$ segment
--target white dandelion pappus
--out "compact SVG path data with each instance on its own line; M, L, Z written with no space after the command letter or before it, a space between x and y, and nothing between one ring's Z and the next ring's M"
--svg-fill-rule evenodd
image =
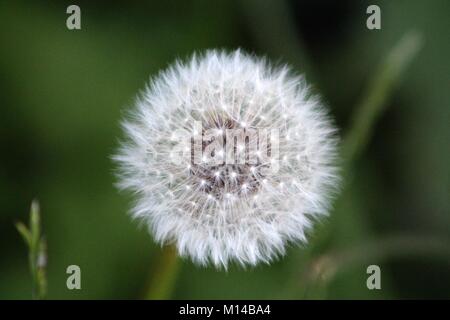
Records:
M132 211L133 216L146 222L156 240L161 243L175 243L180 256L186 256L203 265L211 263L218 267L227 267L232 260L244 265L255 265L260 262L267 262L284 253L288 242L307 242L306 233L317 218L327 215L330 197L336 188L338 180L336 164L336 132L318 98L312 95L303 78L292 74L288 67L274 68L265 60L237 51L230 53L212 50L200 55L195 55L186 63L178 61L154 78L138 99L131 119L125 120L123 124L127 137L114 159L119 165L119 187L136 193L136 203ZM253 136L241 140L241 146L229 147L230 142L237 142L232 138L225 139L229 130L251 131L278 132L277 139L264 144L262 138ZM237 150L256 154L256 161L250 164L248 154L240 163L211 162L211 155L221 160L231 151ZM224 149L218 148L211 153L206 152L211 141L225 141ZM186 141L183 148L185 157L172 161L181 140ZM259 147L256 151L247 147L252 143Z

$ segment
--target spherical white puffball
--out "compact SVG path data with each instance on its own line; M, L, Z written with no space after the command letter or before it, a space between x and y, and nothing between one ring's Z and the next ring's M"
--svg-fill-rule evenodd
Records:
M338 181L336 162L336 130L327 116L326 111L317 96L312 95L303 78L293 74L288 67L273 67L265 60L239 51L229 52L213 50L194 56L186 62L178 61L155 77L139 97L131 116L122 123L127 136L114 158L118 165L118 187L135 193L136 201L131 215L145 222L158 243L174 243L180 255L187 256L202 265L211 263L217 267L227 267L230 262L235 261L243 265L255 265L261 262L268 262L285 253L287 242L307 242L306 233L317 218L327 215L330 199L336 188Z

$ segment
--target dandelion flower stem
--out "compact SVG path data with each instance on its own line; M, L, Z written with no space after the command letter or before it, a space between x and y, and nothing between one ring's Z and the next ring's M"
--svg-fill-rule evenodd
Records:
M177 256L177 251L174 245L163 247L162 252L160 259L156 265L152 272L152 277L150 280L150 284L145 294L145 299L152 300L161 300L170 298L173 291L177 276L179 272L180 268L180 262Z
M415 55L416 55L421 47L422 41L422 37L417 32L410 32L403 37L382 62L377 70L368 87L363 99L357 106L352 120L350 129L343 142L342 155L347 164L353 162L363 150L365 146L371 137L375 123L386 107L386 102Z

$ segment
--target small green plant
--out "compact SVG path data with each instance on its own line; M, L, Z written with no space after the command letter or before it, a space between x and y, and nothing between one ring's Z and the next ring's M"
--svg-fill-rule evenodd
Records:
M41 222L39 204L35 199L31 205L29 227L21 222L16 223L16 227L28 247L28 255L30 272L32 277L32 295L33 299L45 299L47 291L46 266L47 262L47 252L46 243L41 232Z

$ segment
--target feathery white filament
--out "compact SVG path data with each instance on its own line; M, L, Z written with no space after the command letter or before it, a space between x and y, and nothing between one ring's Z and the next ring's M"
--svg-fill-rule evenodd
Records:
M306 241L305 232L310 228L313 220L326 214L330 196L337 183L337 170L335 166L336 145L335 130L318 98L311 95L302 77L292 75L288 67L274 68L266 61L238 51L233 52L209 51L200 56L193 56L187 63L177 62L154 78L138 100L132 118L123 123L127 136L115 158L119 165L119 187L136 192L137 200L132 216L146 221L157 241L175 243L181 256L189 256L196 262L227 267L230 261L254 265L260 262L268 262L278 255L284 254L287 241ZM181 139L206 138L206 129L213 132L216 140L225 137L227 130L278 130L278 157L275 157L275 144L269 144L255 151L258 161L254 163L211 164L205 154L201 155L198 162L193 161L192 143L185 145L184 150L189 156L173 162L175 148ZM238 152L247 150L247 143L256 142L250 139L235 147ZM226 157L227 148L214 151L216 156ZM268 161L261 156L265 151L273 156ZM206 150L205 144L200 144L200 153ZM197 121L203 126L199 129L193 124Z

